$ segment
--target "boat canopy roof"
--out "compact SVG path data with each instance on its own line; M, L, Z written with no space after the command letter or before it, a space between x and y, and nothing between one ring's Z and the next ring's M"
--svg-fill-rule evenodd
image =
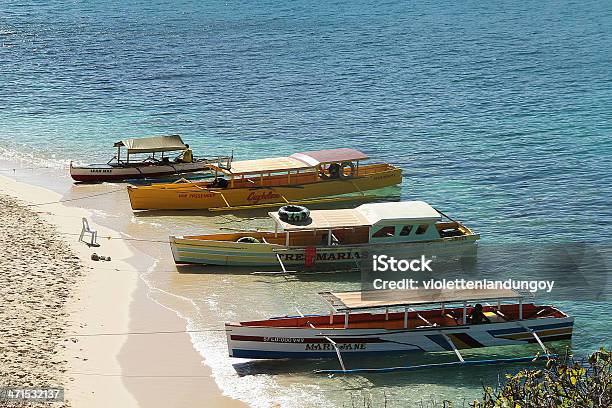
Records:
M289 157L278 157L274 158L270 158L232 162L229 170L221 168L226 174L249 174L267 172L274 172L296 170L310 168L311 166L299 160Z
M231 162L231 169L213 166L212 167L226 174L249 174L269 172L277 172L313 168L321 164L336 162L359 160L367 159L369 157L363 153L353 149L345 148L327 150L303 152L296 153L287 157L280 157L240 161Z
M441 290L420 288L409 290L377 290L342 292L320 292L319 294L335 311L349 311L355 309L365 309L404 306L412 306L432 304L451 303L505 299L520 299L524 297L514 290L506 289L465 289Z
M427 203L420 201L405 201L401 202L371 203L363 204L354 209L316 210L311 210L309 219L294 224L281 220L278 212L270 212L269 216L285 231L312 230L318 229L345 228L364 226L372 226L384 221L392 221L397 223L434 222L441 219L441 215Z
M179 135L169 135L165 136L159 136L139 138L134 138L122 140L114 144L114 147L126 147L129 154L144 153L160 152L184 150L187 148Z
M368 220L360 213L353 209L337 209L333 210L314 210L310 211L310 217L302 222L295 224L289 223L281 220L278 212L269 212L270 217L285 231L315 230L346 227L347 228L363 226L370 226Z
M362 204L354 210L363 215L372 226L384 221L395 221L400 222L404 221L413 222L417 221L434 222L441 219L441 214L427 203L422 201L403 201L399 202L394 202L372 203Z
M290 156L314 167L320 164L349 161L363 160L368 159L368 156L358 150L347 148L340 148L336 149L332 149L315 151L299 152Z

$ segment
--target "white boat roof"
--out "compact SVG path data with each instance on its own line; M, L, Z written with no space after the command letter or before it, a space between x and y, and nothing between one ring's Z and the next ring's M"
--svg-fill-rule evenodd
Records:
M278 212L268 212L269 216L285 231L292 231L337 228L347 228L363 226L372 226L382 221L411 222L419 221L430 222L434 222L440 219L441 215L432 207L427 203L420 201L405 201L401 202L370 203L361 205L354 209L316 210L310 211L310 218L297 224L288 223L280 219Z
M247 174L267 172L275 172L310 168L313 167L297 159L290 157L277 157L275 158L269 158L252 160L238 161L232 161L230 170L224 171L230 174Z
M278 212L268 212L269 216L285 231L290 231L311 230L337 228L343 227L347 228L365 226L369 226L368 220L360 213L352 209L337 209L333 210L314 210L310 211L310 218L297 224L288 223L280 219Z
M372 203L362 204L354 210L363 215L368 221L372 225L376 224L382 221L412 221L420 220L434 222L442 218L439 212L432 207L428 203L421 201L403 201L399 202L392 202Z
M129 154L173 151L184 150L187 148L179 135L168 135L166 136L159 136L139 138L132 138L119 141L114 144L115 147L126 147Z
M367 155L357 150L348 148L339 148L335 149L331 149L315 151L311 151L296 153L290 156L315 167L319 164L369 159Z
M363 309L402 306L411 306L433 304L467 302L503 299L519 299L524 297L514 290L498 289L470 289L440 290L419 288L411 290L380 290L337 292L320 292L319 294L335 311L348 311L354 309Z
M228 174L249 174L267 172L277 172L313 168L321 164L366 159L369 157L361 152L353 149L343 148L326 150L302 152L296 153L290 156L239 161L232 162L230 170L218 166L218 170Z

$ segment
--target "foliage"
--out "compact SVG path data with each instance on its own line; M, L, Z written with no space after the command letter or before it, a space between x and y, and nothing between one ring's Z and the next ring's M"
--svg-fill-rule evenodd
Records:
M605 408L612 407L612 351L608 351L602 348L590 356L586 362L575 362L563 363L557 360L551 360L547 363L546 368L535 370L523 370L514 375L506 375L506 382L495 390L491 387L485 387L483 399L469 404L474 408L494 408L498 407L519 408Z

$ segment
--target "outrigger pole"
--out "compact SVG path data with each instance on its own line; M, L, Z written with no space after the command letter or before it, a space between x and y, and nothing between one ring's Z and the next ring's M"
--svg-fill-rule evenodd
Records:
M443 335L442 336L447 342L451 347L453 351L454 351L458 358L461 363L465 363L465 361L464 359L452 341L446 334L440 331L439 334Z
M342 374L365 373L383 373L401 371L414 371L424 369L443 368L457 366L466 366L489 365L520 363L542 360L554 359L559 357L558 354L546 354L533 356L498 359L457 361L442 363L425 364L421 365L392 367L374 368L340 369L317 370L315 373L324 374Z
M367 195L365 196L335 197L329 198L311 199L292 201L285 200L284 202L280 202L259 204L247 205L231 206L226 202L229 205L225 207L214 207L207 209L213 212L220 211L227 211L249 209L277 207L285 205L300 205L347 201L351 201L367 199L374 199L375 195Z
M330 342L334 348L336 352L340 365L342 369L341 371L343 372L347 372L346 368L344 363L339 349L336 343L330 338L326 336L323 337Z
M322 374L340 374L363 373L381 373L399 371L411 371L423 369L442 368L456 366L472 366L483 365L506 364L526 362L534 362L540 360L547 360L559 358L559 354L550 354L535 331L528 327L522 326L534 336L544 352L543 355L496 359L472 360L465 360L451 339L443 332L439 332L447 342L457 356L459 361L408 366L403 366L376 368L366 368L346 369L339 349L337 345L333 340L326 336L322 336L331 343L337 354L341 369L332 369L316 370L315 373Z
M291 273L295 273L298 271L290 270L292 271L287 270L277 250L273 250L276 254L277 261L278 261L280 266L281 266L282 271L272 271L268 272L260 271L253 272L250 274L257 275L286 275Z

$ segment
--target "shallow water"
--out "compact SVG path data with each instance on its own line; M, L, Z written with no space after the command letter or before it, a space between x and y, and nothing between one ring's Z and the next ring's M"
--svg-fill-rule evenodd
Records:
M493 245L591 242L601 244L601 265L609 265L612 188L612 60L611 47L612 5L607 1L515 3L362 2L340 3L296 1L282 6L275 2L177 2L170 4L117 1L65 4L48 0L30 5L9 1L0 10L0 149L0 172L40 184L44 184L73 198L116 189L112 194L73 203L100 209L96 217L119 226L130 236L163 240L168 234L269 225L262 212L233 215L131 215L122 185L72 186L64 168L69 161L105 161L115 153L111 143L126 137L180 132L200 155L234 154L238 158L253 158L319 148L349 146L403 167L406 176L401 191L388 191L389 198L424 199L482 233L482 246ZM496 367L426 373L326 378L310 373L319 364L246 364L228 359L223 333L207 332L192 337L224 392L259 406L350 405L351 399L371 394L375 402L388 398L391 407L451 398L459 403L480 394L481 381L496 382ZM219 322L293 313L296 306L304 312L323 310L314 293L323 290L357 288L358 276L338 275L292 278L254 276L246 274L176 273L167 246L152 243L150 251L159 259L156 272L143 272L153 298L188 319L190 329L219 328ZM609 320L602 319L611 302L560 300L560 305L578 319L572 350L580 356L610 341ZM524 258L504 263L508 274L530 273ZM497 258L484 253L478 267L495 269ZM499 351L505 355L526 350Z

